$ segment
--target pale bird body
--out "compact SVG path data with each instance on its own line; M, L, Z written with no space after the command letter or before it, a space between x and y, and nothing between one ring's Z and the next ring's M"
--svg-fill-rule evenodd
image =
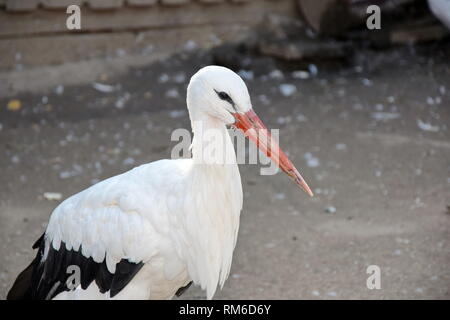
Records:
M193 159L161 160L140 166L120 175L104 180L65 200L53 211L45 234L35 243L38 253L34 261L20 274L8 295L8 299L168 299L173 297L179 289L193 282L206 291L208 300L212 298L218 286L222 287L229 274L238 231L243 198L241 180L231 139L225 125L232 125L241 130L265 152L300 186L311 194L306 184L282 151L274 150L267 152L268 146L250 129L262 129L263 125L251 109L250 98L244 81L232 71L222 67L210 66L202 69L192 77L188 87L187 102L194 135L192 146ZM81 280L71 288L66 283L71 274L66 270L71 265L80 266ZM212 129L221 133L226 138L213 142L204 140L198 131ZM208 163L204 161L210 143L225 154L209 157ZM261 136L270 137L266 130ZM224 164L223 155L228 161Z
M446 26L449 31L450 29L450 0L428 0L428 4L430 9L435 16Z

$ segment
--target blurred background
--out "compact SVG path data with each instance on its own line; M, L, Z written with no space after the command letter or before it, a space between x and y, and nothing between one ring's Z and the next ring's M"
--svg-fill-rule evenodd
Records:
M68 0L0 0L0 246L0 298L4 298L17 274L34 256L30 245L44 232L51 210L67 197L101 180L147 162L169 157L175 142L170 141L170 133L177 128L190 128L185 103L186 87L190 77L202 66L213 64L226 66L238 72L248 85L254 107L268 127L280 129L280 143L317 195L309 200L284 175L260 176L258 165L240 165L244 194L244 209L230 278L216 298L225 299L450 299L450 0ZM81 30L68 30L66 7L73 4L79 5L81 12ZM368 290L366 268L375 264L381 269L381 289ZM377 5L381 11L379 29L368 29L368 5ZM197 288L190 288L181 299L203 298L204 294Z

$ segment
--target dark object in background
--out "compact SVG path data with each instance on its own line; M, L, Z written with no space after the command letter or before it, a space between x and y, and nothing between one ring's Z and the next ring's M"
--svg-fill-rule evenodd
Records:
M230 44L226 44L213 48L211 51L213 59L213 64L227 67L237 72L240 70L253 70L256 77L270 73L275 67L275 62L271 57L255 55L255 43L246 43L241 45Z
M307 0L297 0L300 13L311 28L321 35L331 36L347 40L367 40L371 44L377 47L388 46L392 44L402 44L443 39L449 34L447 29L431 14L426 0L325 0L321 1ZM379 5L381 12L381 30L369 30L366 26L366 21L368 17L367 10L368 5Z
M438 41L447 38L450 33L446 28L430 11L427 0L296 0L301 14L297 17L289 17L285 15L267 14L257 30L258 34L254 38L252 46L257 53L293 64L298 68L302 69L310 63L330 64L360 60L361 53L366 54L374 49L388 48L394 45L407 45L421 42ZM381 15L381 29L370 30L367 26L367 20L369 16L366 9L371 5L379 5ZM235 56L231 61L246 61ZM369 63L374 68L378 63ZM439 0L428 0L432 3Z
M264 22L260 27L260 36L258 37L257 46L260 53L277 58L280 58L284 60L295 61L307 59L329 59L342 58L348 55L351 43L347 41L341 41L325 35L319 35L308 27L304 22L299 19L293 19L285 16L273 15L267 15Z
M322 34L333 35L340 35L352 28L360 26L365 24L367 17L367 7L371 5L378 5L384 18L394 16L407 16L411 13L404 10L412 4L417 5L425 0L324 0L320 1L308 0L297 0L300 11L307 23L316 31Z

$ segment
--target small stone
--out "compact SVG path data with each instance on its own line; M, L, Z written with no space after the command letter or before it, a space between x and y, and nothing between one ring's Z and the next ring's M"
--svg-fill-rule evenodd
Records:
M320 292L316 290L314 290L310 293L312 293L312 295L316 296L320 296Z
M344 97L346 93L345 89L342 88L337 91L337 95L340 97Z
M347 148L347 147L345 143L339 143L335 145L336 150L340 150L340 151L348 149Z
M282 72L280 70L276 69L276 70L271 71L269 75L270 78L276 80L280 80L284 78L284 76Z
M62 199L62 195L61 193L53 192L45 192L43 195L43 196L46 200L53 201L58 201Z
M298 71L296 71L292 72L292 77L296 79L302 79L302 80L310 78L310 73L306 71L300 70Z
M62 95L64 92L64 86L62 85L60 85L55 88L55 93L58 95Z
M286 124L291 122L292 118L289 116L285 116L287 117L278 117L277 120L277 124L282 125Z
M71 177L74 175L69 171L63 171L59 173L59 177L62 179L66 179Z
M284 200L286 197L284 193L275 193L274 198L277 200Z
M434 126L429 123L423 122L422 120L418 119L417 120L417 124L420 129L424 131L433 132L437 132L439 131L439 127L438 126Z
M113 92L115 88L113 88L115 87L110 85L94 82L92 85L92 87L96 90L100 92L107 93Z
M116 56L118 57L122 57L126 56L126 50L125 50L121 48L120 48L116 50Z
M115 107L119 109L123 109L125 106L126 102L130 99L130 95L129 93L125 93L123 96L119 97L115 103Z
M161 83L165 83L169 81L169 77L168 75L164 73L165 74L160 75L158 79L158 82Z
M318 73L318 69L316 65L314 64L309 64L308 67L309 72L312 76L316 76Z
M383 111L384 107L384 105L382 104L376 104L375 107L376 110L379 111Z
M271 101L268 99L267 95L263 94L262 94L258 96L259 101L263 104L265 105L269 105Z
M296 86L292 84L281 84L279 87L279 89L282 95L286 97L292 96L297 90Z
M179 93L177 89L176 88L172 88L172 89L167 90L165 94L166 97L171 98L177 98L179 97Z
M325 213L334 213L338 210L334 207L332 206L330 206L325 209Z
M132 165L136 162L135 161L133 158L129 157L123 160L123 165Z
M173 78L174 82L176 83L180 83L180 84L185 82L186 80L186 75L183 73L180 73L176 74Z
M302 114L300 114L296 116L296 120L299 122L307 122L308 120L306 116Z
M362 81L363 85L368 86L372 86L373 84L373 82L369 79L366 78L362 79Z
M188 40L185 44L183 48L184 48L184 50L188 51L192 51L196 49L197 47L197 46L196 42L192 40Z
M436 99L434 100L437 105L438 103L438 105L442 103L442 98L438 96L434 98Z
M305 153L304 158L305 158L307 162L307 166L310 167L318 167L319 165L319 160L318 158L313 156L310 152L306 152L308 153Z
M186 113L186 111L184 110L174 110L169 112L169 116L172 118L178 118L183 117Z
M254 75L253 71L240 70L239 73L238 71L239 76L245 80L252 80L254 79Z
M383 112L373 112L372 114L371 112L371 117L377 121L387 121L399 118L400 116L400 114L399 113Z

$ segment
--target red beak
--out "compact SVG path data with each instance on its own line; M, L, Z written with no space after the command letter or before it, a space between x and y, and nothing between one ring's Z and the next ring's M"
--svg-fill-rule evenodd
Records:
M280 169L284 172L300 187L310 196L313 196L313 193L303 178L295 167L273 139L267 128L252 109L243 114L239 113L232 114L236 120L234 126L243 132L246 137L250 140L268 157L277 164Z

